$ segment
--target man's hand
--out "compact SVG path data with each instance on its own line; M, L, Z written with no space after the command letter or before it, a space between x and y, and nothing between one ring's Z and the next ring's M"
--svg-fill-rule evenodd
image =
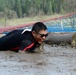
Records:
M26 52L19 50L19 53L24 54Z

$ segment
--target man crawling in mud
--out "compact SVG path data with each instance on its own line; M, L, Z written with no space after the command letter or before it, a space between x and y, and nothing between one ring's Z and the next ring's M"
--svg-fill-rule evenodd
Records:
M44 26L46 25L41 22L38 22L34 24L31 31L19 30L14 30L8 33L4 36L0 38L0 49L1 51L10 50L18 52L24 52L22 53L27 52L34 52L36 47L40 46L48 35L47 28L48 27Z

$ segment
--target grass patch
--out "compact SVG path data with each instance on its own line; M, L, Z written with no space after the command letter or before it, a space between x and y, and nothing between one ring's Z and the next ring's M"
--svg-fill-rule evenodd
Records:
M41 16L29 17L22 18L12 19L7 19L5 22L5 19L0 19L0 27L1 27L14 26L24 24L29 24L29 23L41 21L53 18L55 18L63 15L57 14L53 15L45 15Z

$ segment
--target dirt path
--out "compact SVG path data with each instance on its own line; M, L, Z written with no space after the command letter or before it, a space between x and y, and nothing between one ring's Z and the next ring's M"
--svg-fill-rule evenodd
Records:
M49 45L45 44L44 47L44 48L43 52L39 53L28 53L22 54L9 51L1 51L0 54L0 75L76 75L76 49L74 49L68 46L62 47L64 46L59 46L53 47Z

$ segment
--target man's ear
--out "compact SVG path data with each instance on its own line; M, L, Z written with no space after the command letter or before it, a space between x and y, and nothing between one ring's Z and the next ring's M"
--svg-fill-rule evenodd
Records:
M36 33L35 31L34 31L32 31L32 35L34 35L35 37Z

